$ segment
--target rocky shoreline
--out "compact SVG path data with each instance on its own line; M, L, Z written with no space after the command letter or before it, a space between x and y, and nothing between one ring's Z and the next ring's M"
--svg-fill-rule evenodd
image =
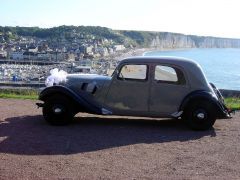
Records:
M128 57L137 56L142 56L146 53L154 51L164 51L179 50L183 50L187 48L139 48L137 49L133 49L119 53L118 53L114 55L113 59L118 61ZM110 59L108 58L107 58L105 59Z

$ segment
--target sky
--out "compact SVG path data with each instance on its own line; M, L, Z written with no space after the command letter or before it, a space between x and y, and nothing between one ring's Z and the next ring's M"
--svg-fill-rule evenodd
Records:
M210 36L234 38L240 38L240 27L239 23L240 11L240 0L0 0L0 26L36 26L46 28L64 25L73 25L78 26L82 25L87 26L101 26L111 28L117 30L133 30L156 31L175 32L179 33L206 36Z

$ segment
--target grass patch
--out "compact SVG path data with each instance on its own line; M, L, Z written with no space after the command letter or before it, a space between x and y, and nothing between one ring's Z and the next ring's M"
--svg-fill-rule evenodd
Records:
M0 89L0 98L5 98L22 99L28 99L37 100L38 98L38 91L33 89Z
M240 98L238 97L233 97L229 98L225 98L225 100L224 98L226 106L231 109L234 110L240 110Z

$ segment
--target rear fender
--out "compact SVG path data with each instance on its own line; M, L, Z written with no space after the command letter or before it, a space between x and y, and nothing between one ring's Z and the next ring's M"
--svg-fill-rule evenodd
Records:
M68 97L69 98L74 102L81 107L87 112L93 113L96 114L102 114L101 108L95 103L94 102L89 100L85 98L80 94L75 93L75 92L68 88L64 86L59 85L55 85L55 86L48 87L46 88L42 91L41 92L39 96L39 100L44 101L45 101L51 96L55 94L61 94Z
M227 111L224 107L224 106L218 99L215 94L203 90L200 90L192 92L186 96L183 100L178 112L183 111L183 113L187 106L192 105L190 104L194 101L204 100L210 103L214 106L216 110L216 114L217 118L225 118L229 116L228 112Z

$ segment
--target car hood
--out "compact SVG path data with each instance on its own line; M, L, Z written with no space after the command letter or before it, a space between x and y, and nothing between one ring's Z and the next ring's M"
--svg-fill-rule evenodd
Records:
M66 77L66 82L62 85L69 87L70 89L77 90L77 91L81 89L81 90L85 89L88 92L92 92L95 87L100 90L106 83L111 81L111 77L102 75L92 74L68 74Z
M81 82L84 83L88 83L95 82L100 85L101 84L105 83L107 81L111 80L111 77L102 75L92 74L68 74L66 77L66 83L69 84Z

